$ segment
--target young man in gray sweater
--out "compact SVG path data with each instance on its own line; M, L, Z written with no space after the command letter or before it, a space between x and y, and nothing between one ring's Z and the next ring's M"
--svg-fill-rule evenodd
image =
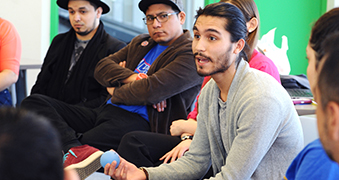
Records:
M245 21L239 9L228 3L216 3L207 6L197 12L197 19L194 25L194 38L192 46L198 74L213 77L202 90L199 100L199 113L197 119L198 125L189 150L183 157L174 162L153 168L143 168L139 169L122 158L119 167L115 169L116 161L105 166L105 173L110 175L115 179L186 179L201 179L212 165L214 175L209 179L232 179L237 180L258 179L282 179L288 166L303 146L303 138L301 126L298 116L289 96L282 86L273 78L267 74L251 68L245 60L246 56L242 48L246 48L245 40L247 31Z

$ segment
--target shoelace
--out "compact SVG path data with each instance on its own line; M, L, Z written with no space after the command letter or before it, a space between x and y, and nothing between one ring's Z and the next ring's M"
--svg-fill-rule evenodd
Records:
M73 151L71 150L70 150L64 155L63 160L64 163L67 158L69 154L73 155L76 159L77 157Z

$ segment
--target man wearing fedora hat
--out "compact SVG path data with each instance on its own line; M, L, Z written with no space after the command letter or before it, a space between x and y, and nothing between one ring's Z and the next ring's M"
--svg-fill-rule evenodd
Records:
M57 0L57 4L62 8L68 10L69 14L69 20L72 27L68 32L57 35L53 40L47 53L36 82L31 91L31 94L42 94L62 101L71 104L80 104L87 107L96 107L102 104L105 100L108 94L105 88L100 85L94 78L94 69L97 62L101 59L116 52L125 46L125 43L111 36L105 32L103 23L100 20L101 15L107 13L110 9L106 4L99 0Z
M42 115L47 116L60 133L65 154L64 165L66 169L75 168L83 179L101 167L99 160L103 150L117 149L122 137L127 133L133 131L148 131L169 134L170 124L176 119L186 117L200 89L203 78L197 74L192 51L192 38L189 31L182 28L186 16L184 12L181 0L140 0L139 7L145 14L144 21L148 30L148 34L141 34L136 37L123 49L99 61L95 69L94 75L98 82L106 88L110 95L108 101L103 105L95 109L87 108L66 104L51 98L38 95L28 97L22 104L24 108L34 111Z

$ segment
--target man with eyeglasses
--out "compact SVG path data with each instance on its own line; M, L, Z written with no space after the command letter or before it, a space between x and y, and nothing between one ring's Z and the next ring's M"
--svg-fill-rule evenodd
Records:
M60 133L65 154L64 168L75 168L83 179L100 167L99 159L103 151L117 148L123 135L132 131L148 131L169 134L169 127L174 120L186 117L196 96L200 89L203 79L197 73L191 46L193 42L189 31L181 28L185 21L185 16L181 0L140 0L139 9L145 13L145 21L149 34L143 34L136 37L124 48L118 52L100 60L95 69L95 77L107 90L111 96L105 104L98 108L92 109L69 105L59 101L46 98L36 104L28 103L34 101L34 95L27 98L22 105L26 108L48 117Z

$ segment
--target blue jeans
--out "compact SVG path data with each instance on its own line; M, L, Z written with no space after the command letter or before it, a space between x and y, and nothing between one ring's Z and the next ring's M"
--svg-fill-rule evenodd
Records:
M6 89L0 92L0 106L12 106L12 98L10 92L9 93L8 89Z

